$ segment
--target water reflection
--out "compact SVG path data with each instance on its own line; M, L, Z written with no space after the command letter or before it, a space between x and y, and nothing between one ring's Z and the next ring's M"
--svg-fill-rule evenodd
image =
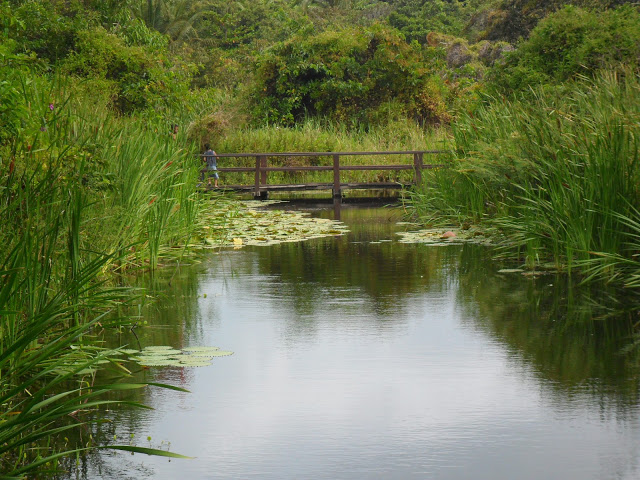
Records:
M637 317L606 291L581 289L563 277L528 278L501 274L485 249L475 246L432 247L394 243L398 210L342 208L341 215L353 231L343 238L219 253L205 264L156 277L152 287L164 294L159 303L144 307L138 334L143 345L215 345L237 352L207 368L146 370L139 376L190 388L191 394L154 390L144 391L141 400L156 407L156 412L112 412L115 423L102 426L104 438L136 436L139 445L161 446L170 440L172 450L199 457L191 462L112 454L85 459L83 478L295 479L386 479L637 478L639 439L637 354L622 352L632 340ZM125 330L117 342L134 343L132 335ZM332 216L331 208L314 214Z

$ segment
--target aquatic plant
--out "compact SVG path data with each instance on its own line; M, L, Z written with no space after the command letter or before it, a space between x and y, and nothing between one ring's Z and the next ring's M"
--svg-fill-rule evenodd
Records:
M424 186L412 198L417 211L425 220L441 214L456 222L488 220L508 235L511 247L531 267L551 261L559 267L587 269L589 277L629 278L636 263L637 235L637 207L640 203L638 158L640 79L629 71L626 75L602 74L596 79L549 89L535 89L529 99L489 103L472 114L461 117L454 127L457 159L450 162L450 169L428 172Z
M213 358L232 355L234 352L221 350L217 347L197 346L187 347L181 350L175 349L168 346L148 346L139 351L135 350L126 350L129 359L145 367L201 367L211 365Z
M24 123L17 135L0 146L0 400L0 472L17 478L41 469L55 470L59 459L76 451L103 447L84 440L78 445L61 444L55 440L96 420L90 413L101 406L124 402L107 398L110 392L144 387L152 383L127 383L128 372L117 351L96 348L96 335L119 325L123 320L115 313L139 294L113 281L113 272L147 265L155 269L160 259L181 256L196 225L199 200L194 191L197 168L190 153L137 120L115 118L105 109L95 108L96 99L83 98L82 87L70 97L71 85L66 79L37 79L16 84L21 109L37 119L46 118L47 129L40 130L40 120ZM98 382L94 374L97 367L114 369L121 378L105 383ZM173 456L171 452L127 446L112 446L130 451ZM56 445L53 451L43 449L48 445Z
M308 213L283 210L268 210L262 208L263 202L235 202L231 205L228 201L219 203L216 207L218 213L214 221L224 223L225 237L213 238L209 235L217 230L208 226L202 230L202 235L206 244L216 247L223 246L232 246L238 248L251 245L266 246L286 242L297 242L315 238L342 235L348 231L347 227L340 222L327 219L310 217Z

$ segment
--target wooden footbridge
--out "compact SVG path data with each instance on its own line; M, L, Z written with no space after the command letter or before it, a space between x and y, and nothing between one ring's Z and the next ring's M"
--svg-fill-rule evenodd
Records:
M342 152L292 152L270 153L234 153L218 154L218 171L221 175L221 189L242 192L252 192L255 198L266 198L270 192L317 190L331 190L334 198L341 198L343 191L347 189L400 189L422 183L422 170L443 167L443 164L424 164L425 155L435 155L445 153L440 150L419 150L415 151ZM350 171L402 171L413 170L413 179L406 183L386 181L358 182L343 182L341 176L341 172ZM333 182L310 183L272 184L268 182L270 172L333 172ZM340 163L344 157L368 156L383 156L409 157L413 161L407 164L359 165ZM238 172L253 173L253 182L240 185L224 184L225 172ZM300 165L289 165L269 166L269 159L277 159L284 156L289 162L296 157L301 157L297 163L309 163ZM220 166L230 163L223 159L244 159L245 166ZM321 159L329 157L332 161L330 165L320 165ZM256 159L248 165L246 160L252 157ZM202 170L203 175L208 171Z

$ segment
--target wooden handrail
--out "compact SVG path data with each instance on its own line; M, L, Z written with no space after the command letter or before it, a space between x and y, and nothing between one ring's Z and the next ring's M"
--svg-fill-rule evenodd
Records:
M216 154L216 156L221 158L242 157L251 157L262 156L271 157L294 156L332 156L336 155L343 156L385 155L420 154L420 153L437 154L447 153L449 151L443 150L410 150L406 151L399 151L351 152L281 152L259 153L232 153ZM199 154L202 158L205 154Z
M252 188L256 197L260 196L268 190L267 180L268 172L319 171L333 171L333 197L340 197L342 185L340 179L340 171L392 170L415 170L414 184L421 183L423 169L446 167L441 164L423 165L424 154L437 154L448 153L443 150L411 150L409 151L344 152L282 152L260 153L237 153L215 154L219 158L231 158L248 157L255 158L255 167L220 167L217 171L226 172L254 172L254 184ZM340 165L340 156L375 156L378 155L413 155L413 164L371 165ZM267 157L332 157L332 165L316 166L295 166L267 167ZM201 153L199 157L205 157Z

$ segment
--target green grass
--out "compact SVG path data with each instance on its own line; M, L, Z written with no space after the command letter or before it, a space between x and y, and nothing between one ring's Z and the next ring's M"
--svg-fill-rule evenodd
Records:
M603 74L595 80L587 80L550 89L537 89L527 101L492 99L472 115L462 116L453 127L457 155L448 169L431 173L412 199L416 210L426 221L444 217L453 222L487 222L500 228L509 238L509 248L531 267L550 262L568 270L578 268L590 278L630 279L639 268L635 255L638 250L638 206L640 202L638 152L640 137L640 79L631 73L621 77L614 74Z
M94 420L91 411L110 402L108 392L146 386L127 382L127 370L115 351L99 349L99 336L129 320L116 314L141 294L120 284L119 273L137 268L154 269L163 263L182 261L203 223L199 213L204 200L195 193L199 165L193 154L197 149L182 136L176 141L151 122L115 116L105 107L108 100L66 80L34 77L20 85L23 109L34 122L26 122L20 134L0 147L0 406L0 473L18 478L38 471L55 469L62 457L89 448L100 448L87 440L77 446L56 440ZM118 380L108 384L96 384L97 365L112 369ZM168 454L139 448L140 453ZM44 448L55 444L53 452Z

